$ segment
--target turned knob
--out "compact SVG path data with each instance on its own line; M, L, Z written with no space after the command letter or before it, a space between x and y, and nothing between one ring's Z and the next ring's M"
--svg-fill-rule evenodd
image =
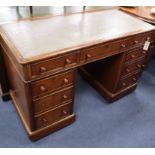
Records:
M146 54L146 51L142 51L142 54Z
M126 86L126 83L124 82L121 83L123 84L121 85Z
M41 104L43 108L45 105L44 103Z
M129 73L130 71L130 69L128 68L126 68L126 72Z
M92 56L89 54L86 55L87 58L91 58Z
M47 70L46 67L40 67L40 71L43 72L45 72Z
M68 113L66 112L68 111L64 110L61 112L65 115Z
M127 46L125 44L121 44L121 47L124 48Z
M141 66L144 68L147 66L144 64Z
M136 77L133 77L133 81L136 82L137 81Z
M138 41L136 40L133 42L136 44L138 44Z
M67 99L69 97L67 95L63 95L63 99Z
M64 78L64 82L66 85L69 81L67 78Z
M138 66L136 67L141 68L141 65L139 64L136 65Z
M40 86L40 90L43 92L47 90L46 89L44 86Z
M70 64L71 62L71 60L67 58L66 61L67 64Z
M135 56L133 53L131 56L132 59L136 57Z
M49 121L45 118L44 118L41 120L45 123L47 123Z

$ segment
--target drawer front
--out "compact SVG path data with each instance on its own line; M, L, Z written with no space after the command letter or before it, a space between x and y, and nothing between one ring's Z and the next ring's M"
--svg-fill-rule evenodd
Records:
M83 63L83 61L85 62L90 61L96 59L100 59L104 57L106 57L110 55L110 56L114 54L116 54L120 52L120 49L122 49L126 48L125 43L125 41L118 41L116 42L110 43L103 45L98 46L86 49L81 50L81 58L80 58Z
M127 53L125 59L125 63L127 63L131 61L134 61L140 58L141 57L145 57L145 56L147 53L147 51L145 51L141 48L137 48L139 49L135 49Z
M56 90L61 89L70 85L73 84L75 77L75 71L71 71L67 72L53 76L51 76L47 78L42 79L32 83L31 85L32 93L33 98L40 97L38 96L44 95L51 92Z
M35 114L42 113L40 112L45 112L47 110L54 108L63 104L74 99L73 98L74 91L73 87L70 87L66 89L60 91L46 96L41 98L34 101L34 110Z
M118 85L117 90L121 90L127 88L127 87L132 85L136 83L139 77L140 73L138 73L140 72L136 73L133 75L126 78L122 80L121 79Z
M55 72L63 70L64 68L68 68L73 66L77 64L78 64L79 59L78 52L75 53L69 54L68 54L64 56L53 58L40 62L32 64L31 67L31 75L32 77L36 77L36 76L50 72Z
M128 45L131 49L132 48L139 46L142 46L140 45L144 44L146 37L145 35L139 35L134 37L133 36L130 40L129 38Z
M122 71L121 76L128 76L126 75L130 74L135 71L141 70L144 64L142 63L144 63L144 59L143 59L139 61L131 64L129 65L125 65Z
M70 104L64 105L48 112L39 116L36 116L35 118L36 128L38 129L52 124L72 114L73 113L72 104L73 103L68 103Z

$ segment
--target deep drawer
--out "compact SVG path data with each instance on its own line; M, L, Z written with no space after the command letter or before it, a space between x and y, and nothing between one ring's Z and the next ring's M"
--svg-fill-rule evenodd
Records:
M131 61L134 61L142 57L146 57L145 56L147 53L147 51L145 51L141 48L137 48L139 49L135 49L133 50L128 52L126 55L125 59L125 63L127 63Z
M136 84L137 80L138 80L140 73L141 72L138 72L124 79L121 79L118 84L117 89L117 90L121 90L127 88L129 86L130 86L134 84Z
M38 129L52 124L68 116L73 113L72 104L73 103L69 103L69 104L64 105L48 112L41 115L35 117L36 128Z
M123 77L124 76L128 76L126 75L133 73L131 72L140 71L141 70L144 64L144 59L141 60L133 63L132 63L128 65L125 65L123 68L121 75Z
M34 110L35 114L42 113L40 112L45 112L47 110L54 108L63 104L74 99L73 98L74 91L73 87L69 87L69 88L64 89L56 92L49 95L47 95L34 101Z
M65 72L60 74L54 75L56 76L51 76L47 78L44 78L44 79L33 82L32 83L31 85L32 93L33 98L40 97L38 96L44 95L48 93L50 93L56 90L61 89L70 85L73 84L75 77L75 71L68 71L70 72Z

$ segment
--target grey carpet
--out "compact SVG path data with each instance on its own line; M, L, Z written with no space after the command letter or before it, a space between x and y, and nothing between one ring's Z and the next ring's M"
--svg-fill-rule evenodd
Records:
M0 147L56 147L123 147L155 147L155 68L154 70L155 62L154 58L150 63L148 68L142 75L137 88L134 92L123 98L117 101L112 104L107 104L103 97L98 94L91 86L78 76L77 84L74 109L77 116L76 121L71 125L48 136L36 142L31 142L28 138L23 127L19 118L11 101L7 102L2 102L0 98Z

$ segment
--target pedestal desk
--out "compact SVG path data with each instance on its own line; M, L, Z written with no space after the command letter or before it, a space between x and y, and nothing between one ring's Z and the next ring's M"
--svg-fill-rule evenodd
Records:
M122 97L135 89L139 78L149 58L151 47L154 41L155 27L149 24L137 19L117 10L108 10L106 11L100 11L85 13L80 13L72 15L60 16L56 16L51 18L47 18L32 20L28 20L16 22L9 24L2 25L0 29L0 38L1 54L6 68L9 87L9 93L13 102L22 121L29 136L32 140L36 140L68 125L75 120L74 108L74 97L75 81L77 69L79 69L81 74L86 79L110 102Z

